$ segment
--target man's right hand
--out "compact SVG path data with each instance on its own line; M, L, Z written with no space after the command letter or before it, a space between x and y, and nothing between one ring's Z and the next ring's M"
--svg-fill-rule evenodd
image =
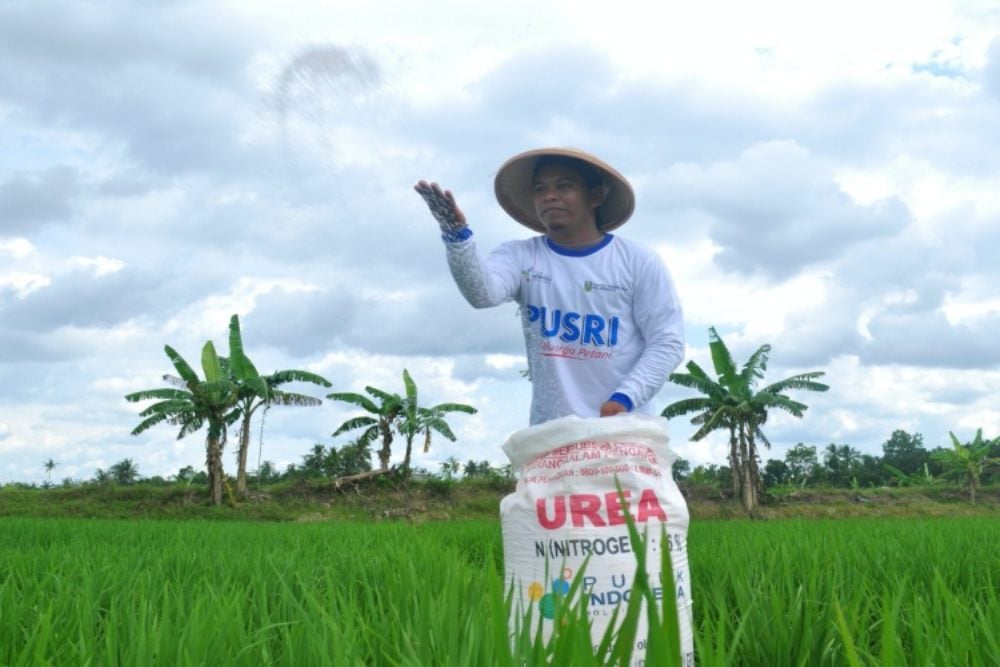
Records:
M444 190L436 183L431 183L421 180L414 187L417 193L421 195L427 204L433 216L437 221L443 234L453 234L467 227L466 218L455 202L454 196L450 191Z

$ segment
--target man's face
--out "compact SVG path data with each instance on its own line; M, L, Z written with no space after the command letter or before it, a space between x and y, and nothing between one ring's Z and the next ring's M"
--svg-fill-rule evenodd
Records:
M583 177L575 170L559 165L547 165L537 171L533 184L533 197L536 214L548 233L560 235L574 235L584 232L596 231L595 210L600 203L600 188L588 189Z

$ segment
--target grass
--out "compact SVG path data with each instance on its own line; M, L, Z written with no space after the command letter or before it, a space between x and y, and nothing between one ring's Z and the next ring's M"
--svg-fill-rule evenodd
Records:
M508 640L499 528L495 521L274 523L1 518L0 523L0 665L70 664L489 665L539 664L553 659L552 650L578 651L585 635L571 612L560 636L577 638L545 648ZM698 665L1000 665L1000 522L985 516L946 519L845 519L836 521L694 522L688 536ZM554 662L565 665L566 654L556 654Z

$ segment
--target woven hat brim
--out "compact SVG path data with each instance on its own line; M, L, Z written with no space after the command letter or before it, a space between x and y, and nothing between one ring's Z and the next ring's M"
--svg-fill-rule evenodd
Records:
M495 178L495 194L500 205L513 219L537 232L544 234L546 230L535 212L532 183L536 162L543 156L561 156L579 159L595 167L601 174L608 189L608 194L598 210L597 225L603 231L610 231L623 225L634 212L635 199L633 190L627 179L612 167L594 156L580 150L563 148L544 148L527 151L511 158L500 167Z

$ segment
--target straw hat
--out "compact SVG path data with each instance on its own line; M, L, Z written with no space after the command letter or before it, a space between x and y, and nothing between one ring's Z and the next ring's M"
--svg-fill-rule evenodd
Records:
M560 156L578 159L594 167L598 172L608 190L607 196L597 210L597 226L603 231L609 231L623 225L633 213L635 202L634 193L628 181L614 168L595 157L580 150L565 148L544 148L531 150L514 156L503 164L498 171L495 180L495 194L502 208L518 222L540 233L546 232L535 211L532 182L536 163L542 156Z

